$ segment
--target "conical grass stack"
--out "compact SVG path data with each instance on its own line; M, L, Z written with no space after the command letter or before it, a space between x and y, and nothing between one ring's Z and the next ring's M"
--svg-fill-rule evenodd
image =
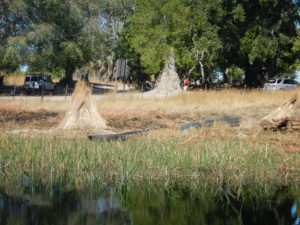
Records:
M90 130L97 131L101 133L107 133L108 129L105 121L99 114L95 103L92 98L91 91L84 81L79 80L76 85L75 89L72 95L72 102L70 108L66 114L64 118L60 124L59 123L58 129L67 130L77 130L75 129L84 130Z
M176 71L175 60L173 49L171 49L170 56L169 54L168 60L165 65L164 68L159 75L154 87L154 90L148 92L144 94L144 97L167 97L176 95L182 92L182 90L180 86L180 80L178 75Z

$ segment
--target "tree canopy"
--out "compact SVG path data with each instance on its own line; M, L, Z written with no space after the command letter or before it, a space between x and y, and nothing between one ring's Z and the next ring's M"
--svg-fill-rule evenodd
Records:
M236 21L234 16L229 17L229 26L237 27L227 35L220 35L224 38L230 36L235 37L235 43L229 42L223 39L224 44L232 44L233 48L229 49L223 48L226 56L231 56L229 63L237 66L245 71L245 83L251 86L256 86L266 79L276 76L288 76L291 72L290 67L297 58L297 53L292 50L296 35L296 22L299 21L298 7L295 1L285 0L262 0L258 1L245 1L235 2L236 7L242 7L241 13L243 20ZM228 4L227 7L232 9L232 5Z
M29 65L31 70L46 71L53 71L61 68L65 70L66 78L67 82L70 82L75 69L87 64L87 63L101 59L110 54L113 50L113 45L114 39L111 15L117 11L116 7L113 3L123 3L126 1L72 0L46 0L42 1L24 0L19 0L17 5L12 2L7 1L2 10L8 19L8 22L4 21L1 25L8 28L3 33L7 36L6 40L1 49L4 53L5 62L15 63L18 64L23 63ZM17 13L11 15L10 10ZM11 26L15 30L8 30ZM9 23L12 19L13 26ZM24 26L18 21L24 22ZM17 19L21 17L22 20Z
M153 74L157 74L160 70L170 52L171 47L175 50L177 68L183 74L187 74L193 67L197 66L201 53L205 53L206 68L208 73L212 72L214 68L216 59L221 46L221 43L217 33L218 28L215 24L210 23L206 14L211 10L208 5L212 5L212 1L190 1L174 0L170 1L158 0L154 0L146 1L138 0L136 5L137 9L132 17L130 17L124 31L126 35L126 39L129 43L130 48L140 55L141 64L145 69L146 73Z
M129 21L127 29L130 46L140 55L142 65L147 73L158 73L171 46L176 50L176 63L180 71L185 74L193 69L194 75L198 76L205 71L204 79L208 79L217 71L221 71L227 81L228 71L245 71L245 82L250 86L257 86L265 79L276 76L283 76L291 73L291 66L299 56L299 52L294 44L297 36L296 29L296 24L299 19L298 9L298 3L290 0L233 0L213 1L191 0L181 1L177 0L167 1L162 0L152 1L137 1L137 10Z
M192 76L201 78L201 82L209 82L216 76L223 75L224 82L228 82L229 78L239 77L243 74L245 78L245 83L250 86L259 86L265 79L277 76L290 76L299 66L299 31L296 26L299 22L299 1L290 0L146 0L17 0L2 0L0 7L0 52L3 56L0 60L0 70L14 71L20 64L27 64L31 70L46 71L50 72L64 69L66 76L66 80L70 83L74 70L93 62L114 61L119 57L127 58L130 69L130 73L135 74L136 79L153 74L157 75L162 68L172 47L175 52L178 73L182 76Z
M21 56L22 58L22 52L18 50L18 46L15 46L13 42L14 38L20 35L26 27L27 20L26 15L25 9L24 2L20 1L2 0L0 6L0 55L3 57L0 57L0 70L14 71L18 68L20 63L22 63Z

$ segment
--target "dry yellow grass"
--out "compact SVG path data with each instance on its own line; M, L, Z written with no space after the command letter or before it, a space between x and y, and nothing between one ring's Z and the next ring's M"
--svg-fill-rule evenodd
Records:
M262 130L259 124L260 120L271 111L290 98L296 92L300 90L290 91L268 92L257 91L223 90L225 91L194 91L180 94L178 96L166 99L143 99L119 98L113 94L106 95L102 98L96 101L99 113L116 132L142 128L150 128L152 133L150 137L175 137L178 132L179 126L183 124L195 121L199 121L227 116L232 116L241 118L241 127L234 130L234 135L243 136L248 136L252 133L257 134ZM36 116L37 122L33 123L34 117L28 125L24 122L12 120L13 124L2 124L2 128L8 127L16 127L22 129L29 127L37 129L47 129L53 125L52 127L56 127L63 117L65 113L71 105L71 101L50 101L44 100L43 102L39 101L5 101L0 102L0 113L7 109L11 112L21 115L24 113L37 112ZM43 113L47 111L57 113L55 117L44 118ZM223 133L222 129L216 129Z
M4 75L4 79L3 81L4 85L12 86L16 85L17 86L22 86L24 83L25 76L22 74L11 74L13 75L5 76Z
M155 109L153 108L175 111L197 110L206 111L230 111L237 108L258 107L263 107L273 105L277 105L284 101L295 93L296 91L263 92L257 90L244 92L243 90L205 91L199 90L201 91L196 91L183 93L177 96L165 99L150 99L118 98L112 94L106 98L99 100L98 102L101 107L128 108L132 108Z
M24 85L25 75L23 74L11 74L9 75L5 75L4 77L4 81L3 81L5 85L12 86L17 85L15 86L20 86ZM51 79L56 83L59 82L61 78L55 78Z
M165 99L145 99L123 98L119 98L114 94L109 94L100 99L96 100L97 106L101 114L108 111L113 112L128 112L136 111L140 113L155 111L174 113L199 113L215 115L229 114L238 115L255 115L268 113L270 109L275 108L290 98L296 92L300 93L300 90L290 91L267 92L257 91L249 91L229 90L227 91L196 91L184 93L174 97ZM1 102L0 108L6 107L8 103L12 106L23 107L28 110L50 110L63 112L70 106L71 102L69 101L42 101L44 102L39 101L7 101L5 106L1 106L3 102Z
M292 96L295 91L291 92L277 92L247 91L247 92L235 90L231 90L227 91L198 91L183 93L175 97L167 99L121 99L117 98L112 95L106 98L97 101L99 110L102 114L108 111L118 112L137 111L141 113L156 111L163 113L187 115L185 117L193 117L198 116L199 120L219 117L222 116L238 116L249 122L256 121L284 102Z

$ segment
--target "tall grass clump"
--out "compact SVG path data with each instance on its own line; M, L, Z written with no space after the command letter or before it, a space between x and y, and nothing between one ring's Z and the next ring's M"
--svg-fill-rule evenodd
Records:
M55 185L67 189L75 188L80 189L99 185L129 185L134 183L147 184L159 184L167 188L175 184L187 185L192 189L201 186L217 185L221 187L226 186L234 188L238 188L248 185L286 185L300 181L299 169L300 156L297 154L289 155L279 149L273 148L262 142L250 143L236 138L226 139L207 138L200 141L194 140L188 144L183 138L159 140L155 139L136 139L120 142L91 142L85 139L37 138L29 138L0 136L0 181L3 186L17 188L21 186L35 186L42 185L48 187Z

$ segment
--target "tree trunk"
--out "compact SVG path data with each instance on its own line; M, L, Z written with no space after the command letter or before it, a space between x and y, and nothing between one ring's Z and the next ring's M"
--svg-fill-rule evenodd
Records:
M195 68L195 64L188 72L188 78L190 78L190 75Z
M229 75L228 77L229 72L229 68L226 68L224 72L223 73L223 79L224 83L228 83L229 79Z
M3 86L4 74L3 76L2 71L0 71L0 86L1 90Z
M73 87L74 83L73 82L73 74L75 71L75 67L71 65L67 65L65 69L65 80L67 85L68 83L69 87Z
M204 49L201 54L201 56L198 60L198 61L200 65L202 79L202 83L203 82L207 81L205 79L204 69L203 62L202 63L204 56Z
M245 70L245 84L248 86L246 87L254 88L259 87L262 83L263 72L261 68L262 67L255 63L252 65L248 65Z
M270 61L269 59L268 66L269 67L268 70L267 69L266 74L264 78L265 80L271 78L275 77L276 73L276 59L271 59Z
M85 83L88 87L90 83L89 80L89 73L85 73L83 74L82 74L80 79L85 82Z

